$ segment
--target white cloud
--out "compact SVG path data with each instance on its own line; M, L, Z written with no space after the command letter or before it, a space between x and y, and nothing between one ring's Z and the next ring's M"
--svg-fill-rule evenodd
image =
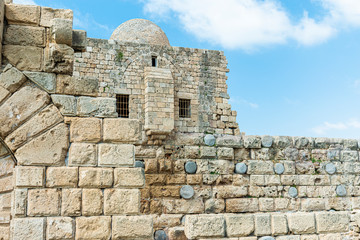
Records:
M195 0L139 0L145 3L144 8L145 12L157 17L164 18L171 16L176 16L184 28L199 39L221 45L226 48L231 49L237 48L245 50L251 50L268 45L279 44L284 44L290 40L294 40L303 45L313 45L323 43L333 36L340 30L345 27L352 26L360 27L360 0L312 0L321 2L326 14L322 19L318 20L309 17L305 11L303 18L298 22L291 22L288 11L282 7L279 0Z
M13 0L13 3L17 4L30 5L39 5L37 4L32 0Z
M74 14L73 23L75 29L83 29L88 31L91 30L95 30L93 31L99 30L106 33L108 36L109 34L108 39L113 31L113 29L106 25L100 23L95 20L90 14L86 13L84 14L76 10L74 10Z
M356 119L350 119L349 121L343 122L333 123L325 122L322 124L316 127L312 128L312 131L317 134L320 135L324 135L328 133L330 131L343 130L347 130L360 129L360 121L359 121Z
M244 99L240 99L235 97L234 98L230 98L229 101L232 105L245 105L254 109L260 108L259 107L259 105L257 104Z

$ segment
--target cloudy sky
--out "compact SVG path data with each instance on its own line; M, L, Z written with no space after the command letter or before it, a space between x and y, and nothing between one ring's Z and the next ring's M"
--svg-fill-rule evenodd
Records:
M144 18L153 21L164 30L173 46L223 50L228 59L230 70L228 84L232 107L238 112L237 120L241 130L248 135L253 134L264 135L317 136L355 138L360 138L360 0L199 0L105 0L101 1L87 0L14 0L14 2L25 4L35 4L59 8L71 8L74 12L74 28L87 30L89 37L108 39L115 28L123 22L133 18Z

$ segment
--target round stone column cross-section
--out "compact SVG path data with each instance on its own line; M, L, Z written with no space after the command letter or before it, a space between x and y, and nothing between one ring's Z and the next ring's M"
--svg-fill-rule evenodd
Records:
M189 185L183 185L185 186L181 187L180 192L181 197L185 199L189 199L193 197L194 196L194 192L193 188Z
M210 146L214 146L216 141L215 137L213 135L209 134L208 134L204 137L204 141L206 145Z
M235 173L241 174L245 174L247 171L247 165L244 163L237 163L235 166Z

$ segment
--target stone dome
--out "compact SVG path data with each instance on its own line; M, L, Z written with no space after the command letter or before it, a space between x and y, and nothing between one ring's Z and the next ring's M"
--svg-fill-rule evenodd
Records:
M162 45L170 46L169 41L166 35L159 26L148 20L142 19L133 19L123 23L118 27L115 30L111 36L110 39L118 41L139 43L143 44Z

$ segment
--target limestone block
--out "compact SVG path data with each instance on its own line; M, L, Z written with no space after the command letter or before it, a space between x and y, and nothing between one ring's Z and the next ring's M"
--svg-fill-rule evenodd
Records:
M250 174L264 174L262 175L270 174L274 174L274 165L272 161L248 161L248 168L247 173Z
M69 166L96 166L97 162L97 155L96 146L95 144L87 143L72 143L70 147L69 154Z
M101 189L83 189L82 194L82 215L85 216L90 216L101 215L103 212L103 193Z
M205 213L220 213L224 212L225 206L225 200L223 199L214 199L212 198L205 201Z
M81 214L81 204L82 190L80 189L63 189L62 192L61 211L61 215L66 216L80 216Z
M28 190L28 203L27 214L30 216L55 216L59 215L59 208L60 192L56 189L32 189Z
M42 167L25 167L17 166L15 169L15 175L16 173L15 181L15 185L18 187L42 187L44 184L44 168Z
M1 159L0 160L0 177L7 176L7 175L11 175L13 172L13 168L14 170L15 163L11 156L7 156L9 157L5 157Z
M223 147L221 148L217 148L217 155L219 159L223 159L232 160L234 159L234 152L233 148L227 148Z
M243 143L241 137L242 136L225 135L221 135L216 138L216 146L221 147L239 148L243 147Z
M43 66L43 49L39 47L32 46L10 45L4 45L3 48L3 55L6 60L11 64L20 70L37 71L41 71Z
M47 7L41 7L41 11L40 26L49 27L51 27L51 20L55 18L67 19L72 21L73 19L73 11L68 9L54 9Z
M59 110L63 116L71 116L76 115L76 99L74 96L66 95L60 95L52 94L51 97L54 104Z
M255 217L255 234L256 236L260 236L271 235L271 215L269 214L256 214Z
M98 79L90 77L75 77L68 75L57 74L57 82L56 93L61 94L73 95L92 96L97 96L98 92Z
M87 45L87 32L83 30L73 30L72 33L72 47L77 51L81 51L85 49Z
M223 186L215 186L213 190L217 197L218 198L238 198L246 196L248 194L248 190L247 187L242 186L238 186L227 185Z
M286 215L282 214L274 214L270 217L272 218L272 234L275 235L286 235L288 232L287 220Z
M46 173L46 187L77 187L78 177L78 168L74 167L48 167Z
M140 191L137 189L105 189L104 196L105 194L104 201L104 214L107 215L130 214L138 214L140 211Z
M52 73L36 72L34 72L24 71L24 73L28 78L39 86L47 92L50 93L55 93L56 85L56 74Z
M60 18L54 18L49 22L51 22L51 26L50 30L51 32L52 40L58 44L65 44L69 46L73 45L72 44L72 27L73 23L72 20Z
M203 215L186 215L185 220L185 234L188 239L194 239L204 237L224 237L225 235L225 220L223 215L205 214Z
M27 189L15 189L14 192L14 202L12 211L15 216L25 216L26 214L27 199L28 191Z
M73 142L93 142L95 143L100 141L101 139L101 119L93 118L71 118L70 123L70 141Z
M11 176L0 178L0 193L8 192L13 190L13 176L9 175Z
M250 212L255 212L259 211L259 206L258 199L256 198L239 198L237 199L227 199L226 202L226 212L231 213Z
M99 165L102 166L109 166L113 167L130 166L128 167L134 166L135 157L134 150L135 150L134 145L128 144L99 144Z
M8 97L9 97L11 93L6 89L4 87L0 86L0 104ZM1 85L1 81L0 79L0 83ZM1 74L0 77L1 79Z
M106 117L117 117L118 113L116 111L116 99L114 98L107 98L103 97L99 98L87 97L79 97L77 101L77 114L80 116L85 116Z
M282 149L284 149L292 146L292 138L287 136L276 136L275 138L274 136L274 140L273 147L274 147Z
M13 67L9 64L8 64L1 75L0 76L0 85L11 93L15 92L26 80L26 76L24 74L14 67Z
M192 199L188 200L184 199L164 199L163 202L164 208L166 209L166 213L173 214L181 214L179 213L186 214L203 213L204 211L204 203L202 199Z
M287 215L289 228L289 231L295 234L315 233L316 230L315 225L315 218L314 213L292 213Z
M74 221L72 218L68 217L50 217L52 218L47 218L47 228L46 233L47 231L47 239L52 240L56 240L60 239L64 240L69 239L75 239L73 238L74 226Z
M261 137L259 136L254 136L248 135L250 136L245 136L243 137L244 145L245 148L261 148Z
M45 240L45 222L44 218L17 218L13 220L13 240Z
M9 24L26 25L39 25L40 17L40 6L13 4L6 4L5 7L5 16Z
M301 238L301 240L319 240L319 239L318 235L302 235Z
M9 211L11 209L12 205L12 193L4 193L6 194L1 194L0 197L0 211Z
M345 150L343 151L341 151L341 158L340 156L341 161L358 161L359 159L359 155L357 151Z
M236 214L238 215L232 214L226 214L225 216L226 224L226 228L227 236L230 237L236 237L247 236L251 234L255 229L254 220L254 216L249 214Z
M279 236L275 239L280 240L300 240L300 235L293 235L289 236Z
M304 199L301 199L301 209L304 211L314 211L325 210L326 208L325 204L325 200L321 198L308 198Z
M350 217L348 213L346 212L319 212L321 213L316 213L316 224L317 232L320 233L343 232L345 232L349 231L349 227Z
M76 218L76 239L103 239L105 240L110 239L111 233L111 217L103 216L96 216L92 217L82 217Z
M203 141L204 135L203 133L180 133L176 135L175 144L178 145L193 145L197 146L205 144L204 143L204 139Z
M32 141L21 147L16 151L15 156L18 161L19 165L31 165L54 166L60 166L65 164L65 159L67 152L69 143L68 145L69 138L68 129L66 125L61 123L54 127L50 129L41 135L32 140Z
M151 216L114 216L112 224L112 239L118 240L121 239L148 239L152 238L153 232L153 220Z
M104 136L103 134L104 141L120 142L133 143L139 141L141 132L140 131L140 125L139 120L131 119L116 118L112 119L107 118L105 119L104 120L104 127L103 125Z
M4 35L4 42L5 44L14 45L35 46L44 47L45 45L45 28L39 27L25 26L13 25L9 25L6 29Z
M48 47L45 48L44 55L44 67L46 72L51 72L61 74L72 74L73 69L74 55L74 50L70 47L65 44L62 44L50 43Z
M81 187L100 188L111 187L113 183L113 169L111 168L99 168L81 167L83 168L79 168L79 186Z
M114 187L135 188L143 188L145 185L145 180L144 169L140 168L115 168L114 173Z
M35 112L44 106L49 103L49 96L45 92L33 87L27 86L22 88L11 96L0 108L0 122L2 123L0 127L0 136L3 138L20 125L25 122L25 120Z
M6 225L4 226L0 226L0 239L6 240L10 240L10 227Z
M13 132L8 136L6 137L5 141L7 145L10 149L14 151L22 145L27 142L28 142L36 136L43 131L60 122L64 119L62 117L58 109L52 104L42 110L34 116L28 121L26 122L20 127Z
M216 156L216 148L214 147L201 146L200 149L200 158L215 158Z

